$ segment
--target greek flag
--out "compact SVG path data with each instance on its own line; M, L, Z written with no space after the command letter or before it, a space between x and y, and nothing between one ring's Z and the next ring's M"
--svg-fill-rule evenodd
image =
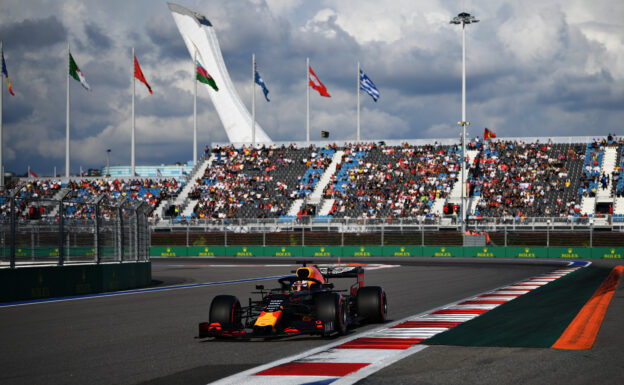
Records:
M374 84L362 70L360 68L360 89L364 91L370 95L376 103L379 98L380 94L378 90Z
M268 101L266 102L270 102L269 98L268 97L269 90L267 88L256 67L255 69L255 83L259 85L262 89L266 100Z

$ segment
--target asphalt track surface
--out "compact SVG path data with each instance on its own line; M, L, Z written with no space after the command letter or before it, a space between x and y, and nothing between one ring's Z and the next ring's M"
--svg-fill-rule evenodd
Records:
M204 286L0 308L0 384L203 384L328 343L317 337L292 337L287 340L259 341L201 341L196 339L198 322L207 320L210 301L217 294L236 294L244 304L258 281L211 286ZM551 349L432 346L372 375L359 383L366 384L624 384L624 284L619 284L593 349L583 351L564 351ZM396 320L431 309L538 274L553 270L557 265L543 261L453 260L412 259L392 259L399 267L366 271L366 284L383 286L389 297L389 319ZM259 267L248 264L292 264L295 260L189 259L154 259L153 277L159 287L273 276L291 273L293 266ZM210 267L214 264L243 264L236 267ZM351 330L350 335L369 329L372 325ZM598 261L599 265L616 265L619 261ZM277 281L273 279L262 283L268 288Z

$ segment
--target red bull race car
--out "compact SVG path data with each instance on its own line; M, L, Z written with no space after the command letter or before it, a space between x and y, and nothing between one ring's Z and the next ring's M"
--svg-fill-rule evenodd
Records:
M280 288L265 290L263 285L257 285L254 293L261 298L255 301L250 298L247 306L242 306L237 297L230 295L218 295L212 301L209 314L209 321L199 323L199 338L260 338L283 337L303 334L329 337L345 334L348 327L355 326L363 322L380 323L386 321L388 308L386 294L380 286L364 286L364 270L361 266L329 265L316 265L308 266L306 262L296 262L304 265L296 270L295 275L282 277L278 280ZM345 290L337 290L329 280L336 278L355 278L356 282Z

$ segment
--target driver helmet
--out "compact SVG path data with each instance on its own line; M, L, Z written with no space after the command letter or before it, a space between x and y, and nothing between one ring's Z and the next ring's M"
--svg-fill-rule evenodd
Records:
M307 290L309 287L307 279L302 281L297 281L293 283L291 287L291 291L300 291Z

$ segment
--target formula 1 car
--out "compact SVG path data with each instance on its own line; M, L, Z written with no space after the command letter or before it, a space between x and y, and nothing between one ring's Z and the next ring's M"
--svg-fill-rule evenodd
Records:
M386 294L380 286L364 286L364 271L361 266L329 265L318 265L308 266L306 262L296 262L304 265L296 270L295 275L282 277L278 280L280 288L265 290L263 285L256 285L256 291L251 293L261 296L260 300L249 299L249 305L244 307L234 295L218 295L212 301L209 314L209 322L199 323L199 338L260 338L283 337L303 334L327 337L345 334L348 327L355 326L362 322L381 323L386 320L388 307ZM329 278L356 278L356 282L347 290L338 290L329 282Z

